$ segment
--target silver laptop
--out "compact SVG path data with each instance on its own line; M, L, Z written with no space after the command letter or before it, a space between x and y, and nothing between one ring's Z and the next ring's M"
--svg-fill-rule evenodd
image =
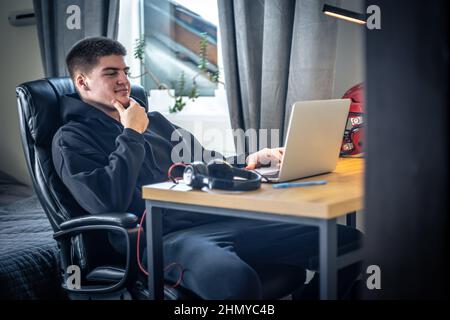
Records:
M279 168L269 167L258 168L255 171L267 178L271 182L282 182L330 172L334 170L339 156L345 127L351 101L350 99L337 99L331 100L303 101L294 103L291 112L285 144L285 151L282 163Z

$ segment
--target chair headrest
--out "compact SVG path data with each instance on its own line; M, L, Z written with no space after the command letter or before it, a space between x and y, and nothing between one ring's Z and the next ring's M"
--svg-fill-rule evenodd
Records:
M61 96L75 92L75 88L72 80L68 77L50 78L33 81L22 84L16 88L17 97L22 105L28 105L22 110L29 113L24 115L28 121L28 127L30 134L36 145L50 145L54 135L61 125L61 121L59 100ZM131 96L140 102L147 111L148 109L146 91L140 86L136 85L132 85L131 90Z

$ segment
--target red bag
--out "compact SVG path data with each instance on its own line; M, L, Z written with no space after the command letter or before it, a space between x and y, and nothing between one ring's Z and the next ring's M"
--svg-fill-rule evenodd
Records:
M351 99L351 103L347 122L344 134L343 141L341 148L341 156L347 156L362 155L364 151L364 124L365 124L363 103L364 103L363 83L360 83L351 88L344 94L343 99Z

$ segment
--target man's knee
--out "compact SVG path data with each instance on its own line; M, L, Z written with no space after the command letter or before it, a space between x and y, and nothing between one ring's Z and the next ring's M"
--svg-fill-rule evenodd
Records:
M243 260L230 258L230 259L221 261L219 266L215 263L205 265L205 270L199 272L199 280L200 284L205 290L203 295L205 299L243 300L247 300L262 299L262 290L260 280L258 274L248 265Z
M164 244L165 257L166 263L173 262L178 262L183 266L184 272L182 284L187 288L192 290L204 299L260 299L262 294L260 279L256 272L246 263L238 257L232 248L224 247L204 237L193 235L187 236L180 234L174 234L166 237ZM166 276L172 276L169 272Z

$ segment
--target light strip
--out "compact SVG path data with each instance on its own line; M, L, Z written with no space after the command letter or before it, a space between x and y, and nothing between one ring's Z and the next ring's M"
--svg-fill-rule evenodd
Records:
M366 15L352 11L337 7L324 4L322 11L327 15L336 18L348 21L354 23L362 25L366 23Z
M337 18L349 21L354 23L361 24L361 25L366 23L366 21L361 20L345 16L331 12L327 11L324 11L325 14Z

